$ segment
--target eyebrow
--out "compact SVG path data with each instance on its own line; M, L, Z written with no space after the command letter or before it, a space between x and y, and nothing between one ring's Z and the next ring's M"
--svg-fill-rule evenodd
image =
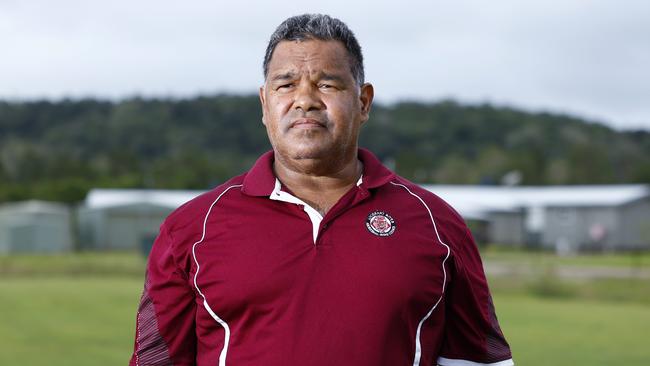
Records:
M327 81L344 82L344 78L338 75L325 73L322 73L322 74L319 79L322 80Z
M272 76L271 80L272 82L277 81L291 80L296 78L296 73L290 71L288 72L279 74ZM329 81L344 82L344 78L339 75L326 73L322 72L319 78L319 80Z
M296 74L293 72L288 72L284 73L275 75L271 78L271 81L286 80L294 79Z

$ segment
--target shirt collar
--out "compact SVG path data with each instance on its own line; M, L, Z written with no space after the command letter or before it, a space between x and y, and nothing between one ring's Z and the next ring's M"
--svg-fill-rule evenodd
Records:
M273 191L276 184L276 178L273 172L274 155L273 151L269 151L260 156L243 180L242 192L251 196L264 196L268 197ZM360 147L358 153L358 157L363 164L363 173L357 184L361 188L369 189L378 187L387 183L395 177L395 173L383 166L377 157L369 151Z

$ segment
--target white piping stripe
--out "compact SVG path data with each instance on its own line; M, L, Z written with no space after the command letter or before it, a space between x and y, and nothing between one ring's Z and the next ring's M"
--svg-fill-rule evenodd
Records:
M451 359L440 357L437 362L440 366L514 366L514 363L512 359L510 359L493 363L479 363L471 361L456 359Z
M399 183L395 183L391 181L390 183L396 186L399 186L403 188L411 195L417 198L426 209L432 222L435 233L439 243L446 247L447 251L447 254L442 263L443 276L443 283L441 296L425 316L421 320L418 325L415 338L416 344L413 366L420 366L421 350L421 340L420 342L421 330L423 324L431 315L441 301L443 297L445 290L447 276L445 266L445 264L450 255L450 247L441 240L436 224L430 209L421 197L413 193L409 188L404 185Z
M218 316L216 314L209 305L205 296L197 285L197 277L199 273L200 266L196 257L195 250L196 246L204 240L206 233L206 227L207 221L212 209L222 196L232 188L238 187L242 187L241 183L240 185L234 185L227 188L220 194L210 206L204 218L202 236L200 240L195 243L192 248L192 254L197 267L194 279L194 285L198 292L204 298L203 305L211 316L215 320L224 328L225 334L223 347L219 357L219 366L225 366L226 359L230 336L230 329L227 323Z

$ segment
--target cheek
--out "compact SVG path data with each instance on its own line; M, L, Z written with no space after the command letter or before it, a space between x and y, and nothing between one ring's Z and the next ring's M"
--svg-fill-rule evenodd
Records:
M276 98L268 98L267 102L263 108L264 120L265 124L268 129L274 128L278 125L282 118L285 113L283 112L285 109L285 103L284 103Z
M265 94L265 109L270 110L276 110L280 105L284 103L286 98L282 95L272 91L267 91Z
M358 113L357 106L351 101L347 101L347 103L341 103L337 105L333 108L332 117L334 120L342 122L337 125L338 129L349 131L356 129L359 121L360 114Z
M290 93L276 93L269 96L271 97L270 101L270 105L272 105L274 109L286 109L288 105L292 103L292 97Z

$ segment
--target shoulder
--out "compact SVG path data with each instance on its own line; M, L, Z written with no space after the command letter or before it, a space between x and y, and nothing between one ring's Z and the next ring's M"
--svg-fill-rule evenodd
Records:
M175 209L165 220L163 225L172 235L176 232L184 229L188 227L201 226L205 217L217 201L224 199L230 199L229 193L233 193L233 191L240 191L245 174L235 177L220 185L192 199Z
M203 237L204 222L212 207L221 199L230 199L237 197L245 174L233 178L221 185L190 200L176 209L165 219L160 228L160 232L154 244L149 257L149 262L172 260L176 267L187 274L192 266L191 254L193 245ZM233 192L237 195L230 196Z
M465 241L468 229L463 218L453 207L442 198L430 191L400 176L396 176L396 178L390 181L387 188L392 190L403 196L400 201L408 204L414 210L420 210L423 215L427 215L437 231L446 243L452 245Z

